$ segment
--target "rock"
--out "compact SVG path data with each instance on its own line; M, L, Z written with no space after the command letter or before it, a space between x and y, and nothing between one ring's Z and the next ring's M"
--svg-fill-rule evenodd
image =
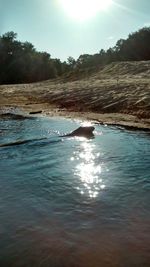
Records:
M30 114L38 114L42 113L42 110L38 110L40 111L32 111L28 113Z
M68 134L61 136L62 137L76 137L74 136L83 137L90 138L94 137L94 136L93 132L95 128L92 126L82 126L78 128L72 132Z

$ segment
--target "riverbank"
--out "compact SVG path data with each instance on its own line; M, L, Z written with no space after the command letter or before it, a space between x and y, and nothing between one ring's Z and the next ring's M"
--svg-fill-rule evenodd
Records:
M27 116L39 116L60 117L58 116L63 117L75 119L88 120L92 121L96 123L107 125L121 126L132 130L139 130L150 131L150 120L148 119L138 119L136 116L127 114L116 113L102 114L90 112L84 112L72 111L62 110L52 106L51 107L46 105L36 104L38 105L30 105L24 106L20 105L16 106L10 106L8 105L1 107L1 114L3 113L7 114L8 113L16 113L16 109L17 110L17 114L21 114L26 117Z
M119 125L127 127L142 129L146 130L150 128L150 80L149 76L150 68L150 62L131 62L113 63L107 66L103 69L89 75L88 74L83 77L76 77L73 75L59 79L30 84L10 85L0 85L0 110L14 109L18 108L29 115L40 114L50 116L62 116L74 118L81 118L95 121L104 124Z

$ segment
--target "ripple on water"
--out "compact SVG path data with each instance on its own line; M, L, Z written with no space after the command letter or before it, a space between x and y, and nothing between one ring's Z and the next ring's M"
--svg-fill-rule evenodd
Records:
M57 135L72 131L80 125L80 121L75 121L55 118L51 119L38 118L33 120L0 120L0 144L24 140L30 140L30 142L14 146L0 147L0 199L0 233L1 237L0 248L0 266L44 266L69 267L118 266L140 266L149 267L150 260L149 253L149 229L150 217L149 208L150 198L149 194L150 154L150 139L148 134L123 130L96 125L95 138L90 140L82 138L61 138Z

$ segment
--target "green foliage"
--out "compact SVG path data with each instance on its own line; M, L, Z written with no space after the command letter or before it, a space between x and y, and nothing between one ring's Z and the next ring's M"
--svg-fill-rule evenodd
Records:
M50 54L44 52L40 52L36 51L35 47L29 42L21 42L17 40L17 34L12 31L6 33L0 37L0 84L19 83L26 83L39 81L54 78L63 74L73 72L77 73L81 73L81 70L87 70L103 66L114 61L127 61L150 60L150 27L145 27L136 32L129 34L128 39L121 39L117 41L116 46L107 50L101 49L99 53L92 55L86 54L80 55L76 61L73 57L69 57L66 62L61 62L60 59L52 59Z
M76 64L76 62L74 58L70 56L69 58L68 56L67 62L70 68L70 69L74 69L74 68Z
M80 56L79 57L76 62L76 67L79 68L83 69L89 67L93 67L102 66L115 61L127 61L150 60L150 27L145 27L134 33L130 34L126 40L122 39L118 40L115 46L115 47L107 49L109 50L104 51L102 48L98 54L90 55L85 54Z
M13 32L8 32L1 36L0 37L0 84L21 83L27 83L39 81L54 78L63 73L63 63L58 59L51 59L50 53L42 52L38 52L35 48L31 43L27 42L22 43L22 42L16 40L17 34Z

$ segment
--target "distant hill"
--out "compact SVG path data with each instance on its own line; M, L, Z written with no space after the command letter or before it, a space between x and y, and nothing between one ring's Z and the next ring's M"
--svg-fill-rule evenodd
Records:
M117 62L113 62L103 66L99 67L94 67L76 70L71 71L66 74L64 74L61 80L65 82L68 81L73 81L83 79L90 79L91 77L95 78L104 79L110 79L130 78L128 77L135 78L149 78L150 76L150 60L148 61L131 61Z
M105 66L104 67L99 73L100 76L108 76L113 75L113 77L126 76L137 76L142 78L147 77L147 78L150 77L150 60L148 61L136 61L118 62L114 62L109 64Z

